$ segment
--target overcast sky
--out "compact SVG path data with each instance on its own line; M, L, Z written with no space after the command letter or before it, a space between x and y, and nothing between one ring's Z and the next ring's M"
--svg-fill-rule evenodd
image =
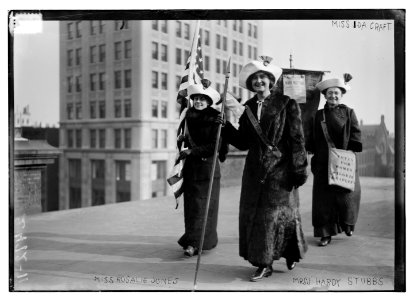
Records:
M353 75L353 79L350 83L352 90L344 96L343 102L354 109L358 118L363 120L363 124L379 124L381 114L385 115L385 122L390 132L394 132L394 40L394 27L392 21L386 21L358 20L354 29L354 20L342 23L334 23L330 20L282 21L269 20L264 22L263 51L258 54L263 54L273 57L275 63L282 67L289 67L289 54L293 54L293 64L295 68L315 70L326 70L341 76L346 72ZM15 105L22 107L29 104L32 122L42 122L42 124L57 124L59 120L59 69L58 22L43 22L43 34L27 35L16 34L14 39L15 71ZM325 101L323 96L319 105L324 105Z

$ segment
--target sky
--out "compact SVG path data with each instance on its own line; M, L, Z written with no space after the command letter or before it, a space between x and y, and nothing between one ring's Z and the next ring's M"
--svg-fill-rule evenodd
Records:
M332 71L325 76L340 76L344 73L351 73L353 78L350 83L352 90L343 97L343 103L353 108L359 120L363 120L363 124L379 124L381 115L385 116L386 125L390 133L394 132L394 76L393 39L394 29L392 21L372 21L360 20L356 22L356 28L352 27L354 21L339 23L334 23L330 20L306 20L302 21L292 20L269 20L263 22L263 49L261 54L273 57L275 63L281 67L289 67L289 57L292 52L294 67L300 69L321 70ZM58 22L52 21L43 22L42 34L16 34L14 39L15 71L15 105L20 108L29 104L32 124L40 122L44 125L58 125L59 117L59 49ZM325 101L321 96L320 106L324 105ZM347 24L352 25L348 29Z

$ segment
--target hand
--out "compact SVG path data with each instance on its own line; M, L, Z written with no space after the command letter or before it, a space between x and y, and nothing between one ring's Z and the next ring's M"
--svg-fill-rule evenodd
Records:
M220 113L216 118L215 123L222 124L222 126L225 126L226 120L225 115L222 117Z
M191 154L192 150L191 149L187 149L185 150L184 150L179 153L178 160L180 160L184 159Z
M177 137L177 142L181 142L185 140L185 135L182 135L182 134Z
M296 189L303 185L306 181L308 176L306 175L308 174L294 174L293 177L293 185L295 189Z

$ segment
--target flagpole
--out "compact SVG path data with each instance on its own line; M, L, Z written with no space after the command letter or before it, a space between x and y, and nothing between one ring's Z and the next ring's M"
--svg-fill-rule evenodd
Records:
M216 164L221 133L222 126L221 122L218 126L216 141L214 151L213 162L210 174L210 178L208 190L206 206L204 216L202 231L200 243L198 249L198 253L197 262L194 280L193 291L195 291L197 286L197 278L202 252L207 222L208 213L209 209L212 190L213 183ZM225 80L224 91L221 107L220 115L223 120L227 91L230 72L230 68L231 56L228 61Z

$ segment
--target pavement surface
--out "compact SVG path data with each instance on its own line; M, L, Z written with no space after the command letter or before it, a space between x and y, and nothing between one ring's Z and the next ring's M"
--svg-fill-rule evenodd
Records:
M291 272L287 269L284 258L273 263L274 272L272 276L259 282L249 282L248 278L256 269L238 255L238 221L240 186L223 186L221 192L218 226L219 243L215 249L203 252L195 288L194 281L197 257L186 258L177 241L184 231L183 204L175 210L175 200L171 197L156 198L101 206L44 213L15 219L15 242L16 250L14 270L14 290L21 291L190 291L392 291L394 287L394 179L361 177L362 197L359 218L354 235L350 238L343 234L336 236L328 247L318 247L318 238L314 238L311 222L311 198L312 178L300 189L301 211L303 227L309 246L306 256Z

